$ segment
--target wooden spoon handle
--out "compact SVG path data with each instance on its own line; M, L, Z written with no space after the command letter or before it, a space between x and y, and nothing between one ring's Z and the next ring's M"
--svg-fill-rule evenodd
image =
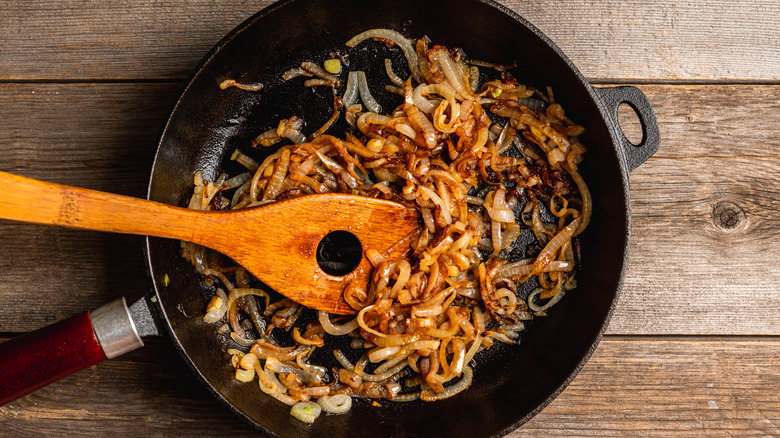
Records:
M100 231L146 235L177 239L189 240L201 230L199 226L208 227L199 220L203 215L196 211L141 199L41 181L7 173L0 171L0 186L6 192L0 205L0 218L30 223L34 223Z

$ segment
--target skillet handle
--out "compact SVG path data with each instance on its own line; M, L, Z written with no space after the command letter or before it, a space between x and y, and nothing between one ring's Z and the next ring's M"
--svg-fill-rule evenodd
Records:
M619 134L620 144L623 150L625 172L630 172L644 162L658 150L660 143L660 132L655 115L645 94L636 87L628 86L618 86L620 87L595 88L605 108L610 122ZM638 117L642 128L642 139L638 145L632 144L625 136L620 128L618 113L619 106L624 103L634 110Z
M0 406L5 404L64 377L109 358L115 357L144 345L138 333L124 297L90 312L86 312L32 332L20 336L0 344Z

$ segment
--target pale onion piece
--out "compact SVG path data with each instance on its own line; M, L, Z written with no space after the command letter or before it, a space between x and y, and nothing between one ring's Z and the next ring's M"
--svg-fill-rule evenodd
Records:
M327 395L319 398L317 401L323 411L333 414L343 414L350 410L352 405L352 399L349 395L343 394L338 394L331 396Z
M240 362L240 366L245 369L255 369L259 366L259 362L258 358L255 354L251 353L247 353L242 357Z
M313 387L305 387L301 392L312 397L319 397L326 396L330 391L330 386L315 386Z
M385 70L390 80L395 86L399 87L403 87L404 81L394 72L392 68L392 63L388 57L385 61Z
M470 204L477 205L481 205L484 203L484 199L474 196L467 195L466 197L465 195L465 200Z
M587 185L581 176L578 171L573 171L564 166L565 168L572 178L577 186L580 193L583 204L583 208L580 217L581 221L573 235L575 236L581 233L589 223L591 217L592 207L592 198Z
M558 164L566 161L566 156L562 150L558 148L554 148L547 155L549 164L554 167L559 168Z
M231 330L230 324L229 323L225 323L220 326L217 331L220 334L228 334Z
M535 298L541 294L544 290L544 288L537 288L529 294L527 301L530 309L536 312L544 312L551 307L557 303L565 295L565 291L562 287L557 294L551 297L549 301L543 305L537 305L535 302Z
M494 331L493 332L492 330L487 332L489 336L501 342L508 344L516 344L515 340L514 340L508 336L506 334Z
M378 338L373 342L379 347L390 347L399 346L413 342L420 339L420 333L403 333L401 334L397 334L389 335L384 338Z
M344 354L339 350L333 350L333 353L334 357L339 363L342 367L350 371L354 371L354 366Z
M516 102L520 105L524 105L530 109L541 112L545 110L546 106L545 102L541 100L533 98L518 98Z
M321 348L324 344L324 339L321 337L316 337L313 339L307 339L302 336L298 327L294 327L292 332L292 336L295 341L299 344L306 345L314 345Z
M450 214L448 206L444 202L434 191L429 188L424 186L419 186L420 190L426 194L433 202L439 206L444 219L447 224L452 224L452 218Z
M318 317L319 321L326 333L336 336L344 335L353 331L358 328L358 323L357 319L354 319L349 322L339 326L333 324L330 320L327 312L323 311L318 311Z
M226 180L222 185L222 190L227 190L235 188L241 186L252 179L252 174L249 172L245 172Z
M373 349L368 355L368 359L373 363L380 362L378 361L384 360L400 352L403 347L399 345L396 346Z
M367 332L372 334L378 337L384 337L389 336L386 334L373 329L366 324L364 320L364 316L366 312L375 308L376 303L368 306L359 311L356 319L360 327Z
M453 347L454 351L453 358L451 364L453 374L457 375L461 374L466 364L465 361L465 356L466 352L464 340L456 337L453 341Z
M514 277L526 275L534 269L534 264L526 259L523 261L506 264L500 268L496 278ZM574 263L567 261L550 261L540 272L570 272L574 267Z
M427 208L422 208L421 213L426 229L432 233L435 233L436 229L435 223L431 209Z
M264 298L266 307L267 307L270 301L270 297L266 292L261 289L253 288L237 288L233 287L235 288L231 288L230 293L228 297L227 304L228 310L232 306L235 301L240 298L245 296L252 295L258 296Z
M266 373L270 372L275 373L290 373L294 374L306 384L321 385L322 380L319 374L305 371L297 367L296 364L292 365L289 363L285 363L274 357L266 357L265 369Z
M228 307L228 298L224 291L220 288L218 288L215 296L211 300L207 308L207 312L203 319L208 323L214 323L222 319L227 311Z
M346 88L342 99L345 107L349 107L353 105L357 102L358 94L358 84L357 71L351 71L348 76Z
M261 201L273 200L280 191L283 181L287 174L291 155L290 149L284 149L281 157L274 167L270 180L265 190Z
M436 394L429 388L421 390L421 398L424 402L442 400L453 396L461 392L471 385L473 374L472 368L468 366L464 368L461 379L456 383L445 388L443 393Z
M418 107L421 111L427 114L435 110L439 103L438 101L432 99L428 99L423 96L423 90L428 86L424 84L421 84L414 88L412 93L412 97L414 105Z
M412 353L404 351L398 356L401 360L395 363L391 368L380 373L377 371L374 372L380 374L368 374L363 372L359 374L361 378L365 381L370 382L381 382L391 378L403 369L407 364L405 359ZM392 358L387 361L395 360L395 358Z
M484 338L482 334L485 330L484 323L478 324L476 320L477 313L475 310L475 324L474 324L478 334L465 356L464 361L465 363L469 363L477 352L479 352L482 342ZM479 315L482 317L482 313L480 311Z
M400 363L402 362L406 363L406 358L414 352L407 350L400 354L387 360L383 363L378 366L374 371L374 376L381 377L387 372L388 372L394 368ZM395 371L399 371L404 367L402 367Z
M230 335L231 339L237 344L243 347L251 347L255 344L255 340L248 339L241 337L238 333L234 332L231 332Z
M219 84L220 89L225 89L231 87L235 87L247 91L260 91L263 87L263 85L259 83L251 84L245 84L239 83L231 79L229 79L224 81Z
M398 263L398 270L399 268L398 276L394 285L391 291L392 294L396 294L402 289L403 289L410 277L411 273L411 267L407 260L403 259Z
M357 71L358 89L359 94L362 101L368 110L377 113L381 113L381 108L374 98L371 94L369 88L366 76L364 71Z
M306 141L305 135L298 130L294 129L286 128L281 132L281 137L290 139L294 144L300 144Z
M495 255L501 251L502 247L502 231L501 224L495 220L491 220L491 242L494 250L493 253Z
M265 371L259 366L257 370L259 388L265 393L285 404L292 406L300 401L279 390L279 388L283 388L286 393L286 388L284 388L278 380L273 372L269 370Z
M435 52L435 56L442 68L442 71L447 79L448 83L464 98L468 98L473 96L464 80L463 76L460 73L460 69L455 61L450 56L446 50L439 50Z
M405 123L400 123L395 125L395 128L398 133L406 136L410 138L410 139L414 139L417 135L417 133L414 128L410 125Z
M439 340L419 340L411 343L404 347L410 350L434 350L439 348L440 342Z
M305 70L299 67L293 68L281 75L282 79L286 81L302 76L312 77L312 74Z
M503 223L515 223L515 216L514 212L510 209L506 209L486 208L486 211L492 220Z
M581 216L575 219L555 235L545 246L537 257L534 263L536 265L536 269L540 270L551 261L553 256L564 243L572 238L581 221Z
M384 145L384 140L377 138L369 140L366 144L366 147L371 151L375 153L377 153L381 151Z
M328 373L328 369L322 366L314 365L308 363L304 361L305 357L310 352L304 351L299 354L296 358L296 364L305 372L310 373L313 375L319 376L320 380Z
M277 132L276 128L272 128L258 135L251 143L252 147L261 146L266 147L271 146L275 144L281 140L281 138Z
M319 416L322 410L321 406L319 404L311 402L299 402L292 406L291 415L297 419L303 422L308 423L313 423Z
M368 112L361 114L357 121L357 125L359 130L364 134L368 134L368 125L374 124L381 125L388 125L392 120L392 118L387 116L378 114L371 112Z
M249 369L238 368L236 371L235 376L236 379L243 382L250 382L254 379L255 371L253 368Z
M473 93L476 93L478 87L480 75L478 67L472 65L469 69L469 77L468 75L469 80L468 81L470 89Z
M413 393L401 394L395 396L391 399L389 401L400 403L412 402L420 399L420 391L418 391Z
M385 258L378 250L374 249L368 249L365 254L368 259L374 267L378 266ZM378 183L377 186L382 185L382 183Z
M370 29L355 36L345 44L349 47L354 47L369 38L380 38L389 40L393 42L401 48L408 62L413 78L419 82L423 82L422 76L419 69L418 59L416 52L408 39L396 31L389 29L376 28L378 29Z

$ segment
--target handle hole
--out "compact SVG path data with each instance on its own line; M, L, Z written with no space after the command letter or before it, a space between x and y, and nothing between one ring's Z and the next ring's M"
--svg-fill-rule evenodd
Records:
M621 131L627 140L634 146L640 146L644 143L646 135L645 127L641 122L638 111L634 106L627 102L623 102L618 107L618 120Z
M353 271L358 265L362 257L362 247L358 238L350 232L339 230L327 234L320 242L318 246L316 255L317 261L321 269L328 274L336 276L343 276Z

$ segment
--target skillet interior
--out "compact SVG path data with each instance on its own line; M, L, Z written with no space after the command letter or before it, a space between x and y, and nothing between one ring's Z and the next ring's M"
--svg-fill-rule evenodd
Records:
M490 2L468 0L418 2L411 0L393 2L365 1L292 0L275 4L255 15L229 35L204 59L174 108L160 141L149 189L149 199L182 206L191 195L193 173L201 169L207 179L213 179L236 146L248 150L249 140L282 118L296 114L308 121L309 133L330 115L332 98L329 89L307 90L298 82L293 91L275 91L281 73L305 60L322 60L331 51L349 52L344 43L355 34L372 27L395 28L410 37L429 36L434 43L461 47L472 58L519 66L515 73L519 81L542 89L549 84L570 118L588 129L581 139L589 149L581 170L594 196L594 212L591 224L581 237L582 269L578 274L578 286L550 311L550 316L536 321L523 336L521 346L493 349L477 362L472 387L456 397L434 403L384 404L379 408L357 401L347 415L321 417L310 427L290 417L288 407L259 392L258 386L234 381L223 341L212 326L202 321L205 303L204 287L192 267L179 257L179 242L149 238L148 245L149 263L157 294L175 344L195 371L217 395L242 417L274 436L483 436L504 434L526 421L548 403L563 389L595 348L609 318L621 284L628 244L629 217L626 176L621 167L621 154L598 98L576 69L544 35L516 15ZM380 63L392 51L364 49L348 53L348 70L372 66L378 72L368 78L386 78ZM220 90L218 84L226 78L266 84L265 92L253 93L234 89ZM395 53L394 59L399 73L403 58ZM159 280L167 273L171 281L166 288ZM379 101L388 109L398 101ZM385 83L379 80L373 85L378 91Z

